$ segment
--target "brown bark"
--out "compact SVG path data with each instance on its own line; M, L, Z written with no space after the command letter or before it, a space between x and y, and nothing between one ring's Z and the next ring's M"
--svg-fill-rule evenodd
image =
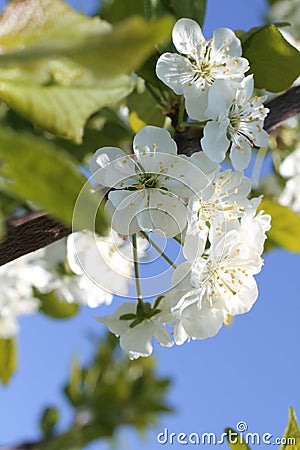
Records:
M41 212L37 213L31 213L19 219L12 220L7 223L7 234L5 240L0 243L0 265L5 264L24 255L44 247L66 236L71 233L71 229L65 226L45 213L46 212Z
M5 264L19 257L48 245L66 236L71 233L71 228L65 226L44 212L30 214L24 217L8 222L7 233L5 240L0 243L0 265ZM300 112L300 86L296 86L266 104L270 111L265 121L264 127L267 132L271 131L281 124L290 117L294 116ZM174 138L177 143L179 153L188 155L201 150L200 143L201 135L202 131L187 128L182 131L176 131ZM176 107L170 116L175 129L177 125L178 111Z
M265 120L264 125L264 129L269 133L288 119L300 113L300 86L291 88L283 94L270 101L265 105L270 111ZM195 152L201 151L200 139L203 137L202 130L191 129L187 128L182 131L176 131L174 138L178 146L178 153L185 154L189 156ZM176 130L178 111L174 111L174 113L170 116L174 127Z

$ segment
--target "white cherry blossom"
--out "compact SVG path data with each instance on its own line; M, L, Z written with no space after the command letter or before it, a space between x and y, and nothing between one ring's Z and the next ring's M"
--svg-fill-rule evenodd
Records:
M186 286L181 285L182 289L186 288L186 290L178 290L173 289L165 295L165 304L170 309L170 313L164 316L163 320L168 323L173 323L174 332L173 333L174 341L177 345L181 345L188 340L193 339L203 339L214 336L221 328L226 318L226 311L221 307L219 308L215 305L211 305L205 302L199 306L196 301L189 303L189 294L191 291L191 286L187 284ZM186 298L187 303L183 302Z
M238 220L237 222L231 222L233 228L224 233L217 233L211 236L211 247L201 256L193 257L177 267L174 272L172 282L173 288L166 294L165 305L170 309L170 313L165 317L165 321L174 322L174 343L181 344L189 339L204 339L214 335L218 332L227 316L246 313L251 309L258 296L258 292L254 275L260 272L263 262L260 255L261 246L253 245L253 237L248 240L245 229ZM190 250L186 251L186 246L184 245L183 252L187 259L191 256ZM256 220L256 225L267 223L260 218ZM253 227L253 234L257 230Z
M34 297L32 287L34 284L40 291L45 291L51 278L50 274L40 265L41 261L41 252L37 252L37 256L34 253L26 255L4 265L0 269L1 290L0 295L0 338L10 338L17 334L18 330L17 318L20 316L36 313L39 307L39 301Z
M210 89L208 96L208 106L206 110L206 115L209 120L204 129L204 136L201 140L201 144L204 152L212 161L219 162L224 160L228 149L230 148L230 157L234 168L241 171L249 165L251 157L253 145L259 147L268 146L268 134L263 128L263 122L269 110L262 105L266 97L251 97L253 92L254 84L252 75L248 75L239 85L222 80L217 80ZM196 114L192 118L197 119Z
M169 347L172 346L172 342L164 325L158 321L159 315L161 313L156 314L153 318L147 319L132 328L130 326L133 320L120 320L120 317L125 314L135 314L137 305L137 302L125 302L118 307L114 314L99 318L97 320L102 323L106 324L111 332L120 337L120 345L123 350L128 353L130 359L135 359L141 356L150 356L153 350L152 341L154 337L161 345Z
M92 158L90 166L94 180L103 185L115 189L109 193L106 208L111 220L111 227L122 235L134 234L140 230L148 231L162 230L166 237L172 237L179 233L186 227L186 209L185 200L189 198L193 192L204 188L208 183L211 176L217 168L217 164L212 164L204 154L193 155L189 158L184 155L177 155L177 146L168 131L154 126L147 126L138 132L134 139L133 144L134 155L127 155L120 149L109 147L100 148Z
M205 248L209 232L224 232L226 229L226 223L234 221L235 223L244 213L245 207L250 206L250 202L247 197L251 190L251 181L240 172L233 172L229 169L216 174L210 185L202 191L193 196L189 201L188 216L188 226L185 241L185 255L190 259L197 256L201 256ZM199 242L195 246L195 240Z
M279 171L282 176L287 179L285 186L282 192L279 197L279 203L283 205L289 207L299 214L300 214L300 147L299 147L285 158L285 159L280 166Z
M206 120L205 114L205 110L207 106L207 96L210 86L218 79L235 79L240 82L249 67L246 59L241 57L242 53L241 43L232 30L225 28L220 28L214 31L213 38L209 40L205 40L201 28L198 23L190 19L182 18L177 21L173 29L172 38L175 46L177 50L181 55L173 53L165 53L159 58L156 68L156 73L159 78L177 94L184 94L186 101L186 107L188 112L191 117L196 113L200 120Z
M112 300L112 294L123 296L127 296L129 286L132 282L133 262L133 254L131 240L124 240L111 229L108 236L97 236L90 232L78 232L74 233L68 237L67 246L67 261L72 271L79 276L78 287L79 291L86 296L86 304L98 306L101 302L110 303ZM139 238L137 240L139 258L144 258L148 243L145 239ZM82 288L86 285L86 289Z

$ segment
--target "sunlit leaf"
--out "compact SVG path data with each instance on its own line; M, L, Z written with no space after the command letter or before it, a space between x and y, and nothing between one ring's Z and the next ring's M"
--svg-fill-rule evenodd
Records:
M16 369L16 344L14 339L5 339L1 338L0 341L0 379L3 384L7 384Z
M162 127L165 121L165 117L163 115L156 102L148 91L144 90L141 94L135 91L127 98L127 106L131 112L135 112L137 116L144 125L151 125L158 126ZM134 128L135 133L137 132Z
M51 435L55 426L58 421L59 417L59 413L57 409L55 408L46 408L41 418L40 423L40 427L43 432L45 436L47 436Z
M77 143L81 143L85 124L89 116L104 106L108 105L112 105L130 93L132 89L132 83L128 76L123 76L113 80L96 84L93 86L74 86L54 85L46 86L18 81L0 81L0 98L6 102L13 109L42 128L52 133L71 140Z
M266 198L264 198L261 203L259 208L265 211L265 213L270 214L272 218L271 223L271 228L267 234L269 239L274 243L279 246L290 251L296 252L300 252L300 217L295 212L288 208L272 201Z
M243 56L248 59L250 63L251 71L254 75L255 85L258 88L264 88L272 92L279 92L288 88L299 75L300 71L300 54L298 50L286 41L275 25L271 24L257 29L246 39L243 45Z
M80 366L79 362L77 358L73 358L71 369L70 377L68 385L65 388L65 393L68 398L68 399L72 404L74 406L79 406L83 399L82 398L81 388L82 380L82 370Z
M134 111L129 114L129 123L134 133L136 133L142 129L143 127L147 125L144 121L140 119L140 118L135 111Z
M67 302L59 299L54 291L45 294L41 293L35 288L33 287L34 292L35 296L40 300L40 311L41 311L48 316L57 319L64 319L69 318L73 316L77 313L79 308L77 304Z
M1 53L18 49L22 49L28 46L41 44L51 47L51 40L55 40L58 45L66 40L80 41L88 36L98 35L110 31L111 27L107 22L101 21L99 17L90 18L74 10L65 2L58 0L24 0L20 1L14 1L7 5L2 14L0 20L0 43Z
M126 75L139 68L155 50L156 44L169 40L174 19L166 17L149 23L141 17L134 17L123 22L114 29L108 23L97 18L89 18L73 10L61 0L24 0L17 2L12 2L5 10L0 20L0 98L19 113L40 127L52 133L81 143L84 125L89 116L104 106L112 106L131 92L133 83Z
M283 443L280 448L280 450L299 450L300 448L300 432L298 424L295 413L292 407L290 407L289 412L289 421L283 437Z
M73 211L77 198L86 180L76 167L76 163L71 156L45 139L36 137L24 132L16 132L11 129L2 127L0 131L0 174L3 178L1 182L2 188L25 201L30 200L59 219L67 225L72 225ZM94 212L98 211L96 218L96 231L100 234L106 234L106 222L102 210L98 208L98 198L87 190L82 193L80 214L76 218L76 225L78 229L91 228Z
M130 16L135 15L144 15L144 8L145 2L140 0L104 0L101 5L100 15L109 22L114 24L123 20Z
M171 17L165 17L154 21L148 22L141 17L136 16L129 19L116 26L112 31L108 32L91 33L86 36L76 37L67 35L63 38L58 39L49 37L46 41L32 41L29 46L17 51L2 54L0 58L0 65L14 64L13 65L23 64L27 65L29 61L45 60L45 58L51 58L66 57L90 70L99 77L105 78L120 75L126 73L130 73L141 65L155 50L155 45L170 39L172 28L174 21Z
M203 24L205 16L206 8L206 0L162 0L162 2L175 16L178 19L182 18L182 17L194 19L196 21L201 25Z

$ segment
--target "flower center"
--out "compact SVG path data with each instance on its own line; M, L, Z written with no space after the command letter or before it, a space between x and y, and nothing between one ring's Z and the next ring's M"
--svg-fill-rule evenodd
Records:
M135 188L138 189L156 188L160 186L159 185L158 178L159 174L153 173L141 173L139 177L139 184L134 185Z

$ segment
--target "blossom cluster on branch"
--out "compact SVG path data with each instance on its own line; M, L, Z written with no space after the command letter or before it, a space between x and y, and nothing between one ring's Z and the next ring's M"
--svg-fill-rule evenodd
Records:
M267 232L270 228L271 216L264 213L260 205L263 196L251 197L252 181L242 173L249 166L254 149L269 146L269 137L264 128L264 121L269 111L263 104L267 96L255 95L253 75L244 76L249 69L249 62L242 55L241 43L232 30L223 27L215 31L211 40L205 40L200 27L194 20L182 18L176 22L172 34L174 46L179 53L164 53L157 59L156 76L177 96L178 104L176 123L172 123L177 133L194 127L202 132L197 151L190 156L182 154L175 139L174 130L152 126L142 127L133 138L133 152L127 153L115 146L100 147L90 159L91 184L95 195L99 194L99 204L104 201L104 209L109 220L109 233L107 237L100 237L89 231L74 232L67 238L4 267L3 279L9 283L10 271L16 270L18 263L33 270L26 280L28 288L24 294L23 308L18 306L16 284L10 288L11 306L1 307L0 336L7 338L16 334L16 316L36 311L43 295L54 293L59 301L96 307L103 303L112 304L113 295L135 299L123 302L113 313L98 319L120 338L120 345L132 359L150 355L153 350L153 337L163 346L180 345L189 340L202 339L213 336L234 316L248 312L258 298L258 290L255 278L263 266L262 255ZM299 199L295 194L299 176L298 155L297 151L286 158L278 171L288 181L279 199L281 204L290 206L297 211ZM154 274L146 277L144 267L151 263L160 272L163 259L173 273L168 287L162 287ZM172 239L178 252L176 260L167 254L168 244ZM157 252L159 261L149 259L149 249ZM38 284L34 274L35 268L40 271ZM133 281L135 281L135 294L131 295ZM165 249L160 243L165 240Z
M258 210L261 198L248 199L252 182L241 172L249 165L253 146L259 147L268 145L268 134L263 129L263 121L268 111L263 105L264 97L253 97L253 76L243 77L249 67L248 61L242 57L241 43L230 29L223 28L215 31L213 39L206 41L198 24L190 19L179 19L173 28L173 43L181 54L165 53L157 60L156 75L182 99L179 115L183 120L185 106L188 117L187 127L204 121L204 135L201 141L203 152L194 153L191 157L178 154L176 144L167 130L151 126L143 127L133 140L133 154L129 155L114 147L101 147L91 159L90 169L94 181L110 189L106 209L113 229L122 235L132 236L137 298L135 302L123 302L114 313L98 319L120 338L121 347L133 358L150 355L152 351L152 337L165 346L182 343L190 339L203 339L214 335L230 317L248 312L257 298L258 292L254 275L260 272L263 262L261 257L267 232L270 228L270 216ZM135 252L135 240L138 233L151 243L149 232L179 241L185 261L177 266L162 250L160 255L166 259L174 270L171 289L161 293L152 303L144 301L138 258ZM219 165L225 158L229 149L234 172L230 169L224 170Z

